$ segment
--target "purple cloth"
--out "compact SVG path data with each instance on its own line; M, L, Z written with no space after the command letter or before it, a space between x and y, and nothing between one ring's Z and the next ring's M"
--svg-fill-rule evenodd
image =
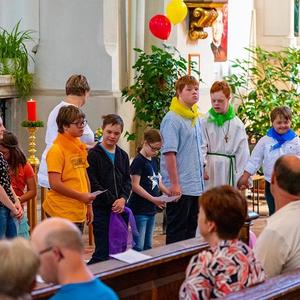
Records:
M138 233L136 226L135 220L132 211L126 206L122 214L118 214L113 212L111 212L109 224L109 254L115 254L123 252L133 247L134 246L133 235L137 235ZM124 221L127 220L128 222Z

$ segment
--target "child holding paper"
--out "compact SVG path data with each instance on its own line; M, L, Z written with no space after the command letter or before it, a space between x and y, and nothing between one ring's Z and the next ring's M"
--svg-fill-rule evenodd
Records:
M72 222L83 232L85 219L89 224L93 218L91 203L96 197L89 192L90 188L89 180L86 169L88 166L86 145L81 142L79 138L82 136L86 124L85 115L80 109L72 105L60 107L56 120L58 129L58 134L52 146L49 150L46 158L49 181L51 189L48 193L43 205L44 210L47 216L52 217L59 217L67 219Z
M272 127L267 131L266 135L261 138L256 145L251 154L251 156L245 167L244 173L239 180L238 184L238 188L243 189L249 186L249 177L256 173L258 169L262 166L263 168L265 180L265 197L267 201L270 217L275 211L275 202L270 189L272 173L274 165L277 159L283 155L290 154L300 155L300 139L295 132L291 129L292 119L292 112L288 106L284 106L274 108L271 112L270 116Z
M162 145L162 138L158 130L154 129L150 129L144 133L144 140L142 146L130 167L130 171L132 182L132 193L129 200L128 205L131 209L134 215L139 235L134 237L135 245L134 249L138 251L146 250L152 248L152 239L155 222L155 216L157 209L157 207L161 209L165 207L165 202L158 197L161 191L166 194L170 194L169 190L163 185L158 169L159 164L156 156Z
M109 259L110 254L124 252L128 247L132 246L132 235L129 229L133 232L135 228L134 219L131 212L125 205L131 191L131 183L129 171L129 158L126 152L117 145L123 131L124 125L122 118L118 115L114 114L103 116L102 131L102 140L95 145L88 153L88 160L89 166L87 170L91 184L91 188L92 192L103 191L98 195L93 203L93 210L94 214L93 229L95 244L95 250L88 264L92 264Z

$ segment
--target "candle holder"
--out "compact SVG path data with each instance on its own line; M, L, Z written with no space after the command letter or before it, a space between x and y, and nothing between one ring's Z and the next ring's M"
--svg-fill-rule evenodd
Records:
M23 121L21 125L27 128L29 133L29 137L28 150L29 156L27 160L35 169L39 164L40 162L39 160L36 156L35 153L37 152L36 147L36 132L38 127L43 127L44 125L42 121Z

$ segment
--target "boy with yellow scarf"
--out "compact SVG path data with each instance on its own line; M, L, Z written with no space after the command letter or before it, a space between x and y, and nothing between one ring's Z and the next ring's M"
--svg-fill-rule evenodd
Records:
M47 197L43 204L43 208L49 217L59 217L67 219L73 222L83 233L84 223L86 219L89 224L92 221L93 215L91 203L96 197L90 192L90 184L86 169L88 166L86 145L81 142L79 138L82 136L86 122L84 113L78 108L72 105L61 107L56 120L58 128L58 134L52 146L49 150L46 157L49 181L51 189L47 194Z
M167 244L195 237L197 225L198 203L198 199L201 195L204 189L203 172L203 159L201 150L202 144L202 132L197 105L199 98L199 82L192 76L186 75L177 80L175 87L177 96L172 99L170 110L165 116L162 121L160 130L163 138L163 143L161 151L161 171L163 183L167 186L172 195L178 195L179 199L175 202L167 203L166 213L167 217L166 240Z

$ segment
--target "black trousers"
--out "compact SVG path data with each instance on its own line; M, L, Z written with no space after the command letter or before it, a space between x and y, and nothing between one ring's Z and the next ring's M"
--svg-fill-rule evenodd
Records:
M93 230L95 246L95 250L88 264L93 264L102 261L108 260L109 258L109 227L111 210L104 210L94 209L93 211L94 213ZM127 224L128 224L128 216L124 213L121 214Z
M167 204L166 213L167 217L166 240L166 244L168 244L195 237L196 230L197 226L198 206L198 202L199 196L194 196L182 195L180 199L176 202L171 202Z
M109 249L108 238L110 214L110 210L94 210L93 230L95 246L95 250L90 261L89 260L88 264L91 264L106 260L109 258Z
M270 216L275 213L275 201L273 196L270 190L270 183L267 181L265 181L265 196L267 203L269 211L269 216Z

